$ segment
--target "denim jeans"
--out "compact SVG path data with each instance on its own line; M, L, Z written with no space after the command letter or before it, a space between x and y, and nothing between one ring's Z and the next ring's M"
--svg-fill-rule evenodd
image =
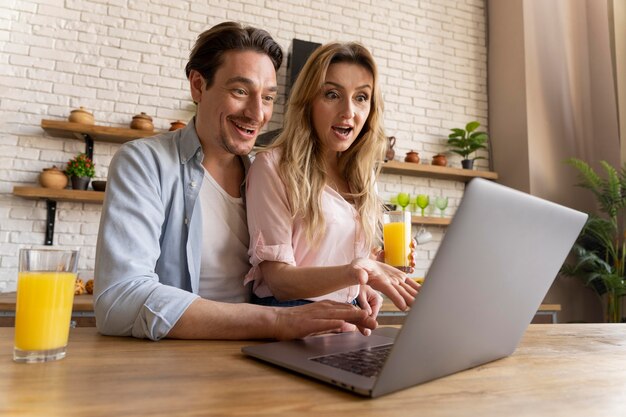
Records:
M301 299L282 301L277 300L275 297L271 296L262 298L258 297L253 293L251 296L250 303L255 304L267 306L284 307L292 307L297 306L304 305L314 302L310 300ZM356 306L360 306L359 305L356 299L350 303Z
M291 307L303 305L308 304L313 302L309 300L299 299L294 300L280 301L273 296L265 297L261 297L263 298L258 297L254 294L252 294L250 302L253 304L268 306L283 307Z

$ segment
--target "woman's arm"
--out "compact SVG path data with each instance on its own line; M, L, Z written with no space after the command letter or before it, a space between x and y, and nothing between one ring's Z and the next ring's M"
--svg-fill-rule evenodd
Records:
M339 266L321 267L299 267L280 262L264 261L259 265L263 274L265 281L276 298L280 300L287 300L320 296L353 285L367 285L386 295L399 309L404 310L411 305L420 287L416 282L409 278L401 271L393 267L371 259L357 258L349 264Z
M264 261L259 265L266 283L276 298L281 301L297 299L318 297L350 286L359 284L358 279L352 272L349 264L338 266L316 267L299 267L280 262L270 261Z

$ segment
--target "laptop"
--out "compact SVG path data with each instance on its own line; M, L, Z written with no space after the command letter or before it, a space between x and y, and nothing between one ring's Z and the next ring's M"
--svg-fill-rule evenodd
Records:
M297 340L275 342L242 347L244 354L326 382L364 396L376 397L461 371L505 357L513 353L586 221L588 215L477 177L467 185L463 198L431 265L422 288L400 329L385 327L378 328L368 338L356 332L315 336Z

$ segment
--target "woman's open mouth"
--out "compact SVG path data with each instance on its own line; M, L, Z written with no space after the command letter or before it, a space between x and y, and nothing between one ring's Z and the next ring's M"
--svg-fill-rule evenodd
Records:
M353 131L353 128L348 126L332 126L332 130L338 134L344 137L348 137L351 132Z

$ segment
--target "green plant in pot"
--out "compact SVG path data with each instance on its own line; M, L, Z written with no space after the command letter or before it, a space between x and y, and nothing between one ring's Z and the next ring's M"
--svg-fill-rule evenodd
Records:
M449 134L447 143L451 151L461 156L463 159L461 162L464 169L472 169L473 167L474 160L481 159L486 159L483 157L477 157L469 158L473 153L480 149L487 149L485 144L488 140L488 133L481 131L475 131L481 124L477 121L471 121L465 125L465 129L459 128L455 128L451 129L452 133Z
M75 157L69 160L64 171L71 181L73 189L86 190L91 179L95 174L95 165L91 159L84 153L80 153Z
M575 158L570 158L567 162L578 170L580 181L577 185L590 190L594 195L598 203L599 209L602 215L590 214L589 218L572 249L574 257L574 262L564 264L561 271L564 275L578 277L601 297L606 296L606 322L622 322L621 299L626 293L625 273L626 247L624 232L624 227L626 200L626 165L619 171L605 161L599 162L606 174L604 179L585 162Z

